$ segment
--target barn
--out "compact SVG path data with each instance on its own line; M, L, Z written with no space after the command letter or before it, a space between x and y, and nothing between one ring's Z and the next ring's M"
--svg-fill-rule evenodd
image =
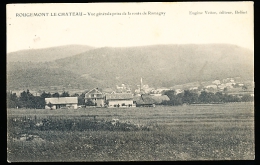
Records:
M76 97L55 97L51 98L45 98L45 104L46 102L45 109L59 109L64 108L73 109L77 109L78 107L77 108L78 102L78 98Z

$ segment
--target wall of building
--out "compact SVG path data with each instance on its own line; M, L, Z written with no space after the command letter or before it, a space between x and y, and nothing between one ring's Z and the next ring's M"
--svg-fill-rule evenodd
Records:
M54 105L50 108L49 106L45 105L45 109L56 109L56 105Z
M79 106L75 103L76 104L67 104L66 107L69 107L73 109L77 109L78 107Z
M50 108L54 109L60 109L61 107L65 107L71 109L77 109L78 107L77 103L73 103L75 104L66 104L65 106L61 105L62 106L58 105L53 105L51 108L49 106L45 105L45 109L52 109Z

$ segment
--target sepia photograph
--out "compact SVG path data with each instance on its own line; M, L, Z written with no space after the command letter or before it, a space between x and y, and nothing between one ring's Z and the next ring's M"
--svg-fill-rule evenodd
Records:
M170 161L233 160L255 160L255 152L254 61L254 2L180 2L116 3L40 3L6 4L6 34L7 52L6 57L7 162L97 162L120 161Z

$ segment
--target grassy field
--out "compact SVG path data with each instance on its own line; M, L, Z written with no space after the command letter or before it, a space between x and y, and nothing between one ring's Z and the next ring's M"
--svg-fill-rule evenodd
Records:
M152 108L109 109L103 108L90 108L74 110L41 110L19 109L8 109L8 147L7 151L8 155L8 160L12 162L21 161L119 161L147 161L170 160L250 160L254 159L255 152L254 145L254 107L252 103L232 103L216 105L178 106L171 107L163 106L159 106ZM118 123L109 122L113 119L119 119Z

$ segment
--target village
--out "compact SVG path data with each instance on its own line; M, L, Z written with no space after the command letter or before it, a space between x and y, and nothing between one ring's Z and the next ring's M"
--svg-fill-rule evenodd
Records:
M149 85L143 83L141 77L140 83L134 90L130 88L130 86L126 84L116 85L115 91L111 88L103 88L105 89L94 88L88 91L84 95L84 105L80 105L77 97L57 97L45 98L46 105L44 109L76 109L84 107L111 108L123 108L146 107L156 107L154 106L160 104L165 101L169 101L171 99L164 93L167 91L174 90L176 96L177 95L182 93L186 90L188 90L198 94L198 95L203 91L215 93L218 92L223 92L233 96L242 97L242 95L247 94L253 97L254 95L253 88L253 84L239 82L239 77L234 78L228 78L220 80L216 80L202 84L201 82L199 86L194 86L194 84L188 84L180 86L176 86L173 88L157 88L149 87Z
M146 107L154 107L156 103L157 105L164 101L168 101L169 99L167 95L163 95L162 92L165 89L159 89L155 91L154 88L151 88L147 85L143 85L141 77L140 84L141 85L137 85L138 89L136 89L133 94L129 85L122 84L121 86L116 85L116 91L111 88L100 89L98 88L94 88L89 91L85 93L84 102L85 100L85 105L78 105L78 97L59 97L45 98L46 105L44 109L57 109L64 108L77 109L83 107L97 107L102 108L100 107L113 108L130 108L143 106Z

